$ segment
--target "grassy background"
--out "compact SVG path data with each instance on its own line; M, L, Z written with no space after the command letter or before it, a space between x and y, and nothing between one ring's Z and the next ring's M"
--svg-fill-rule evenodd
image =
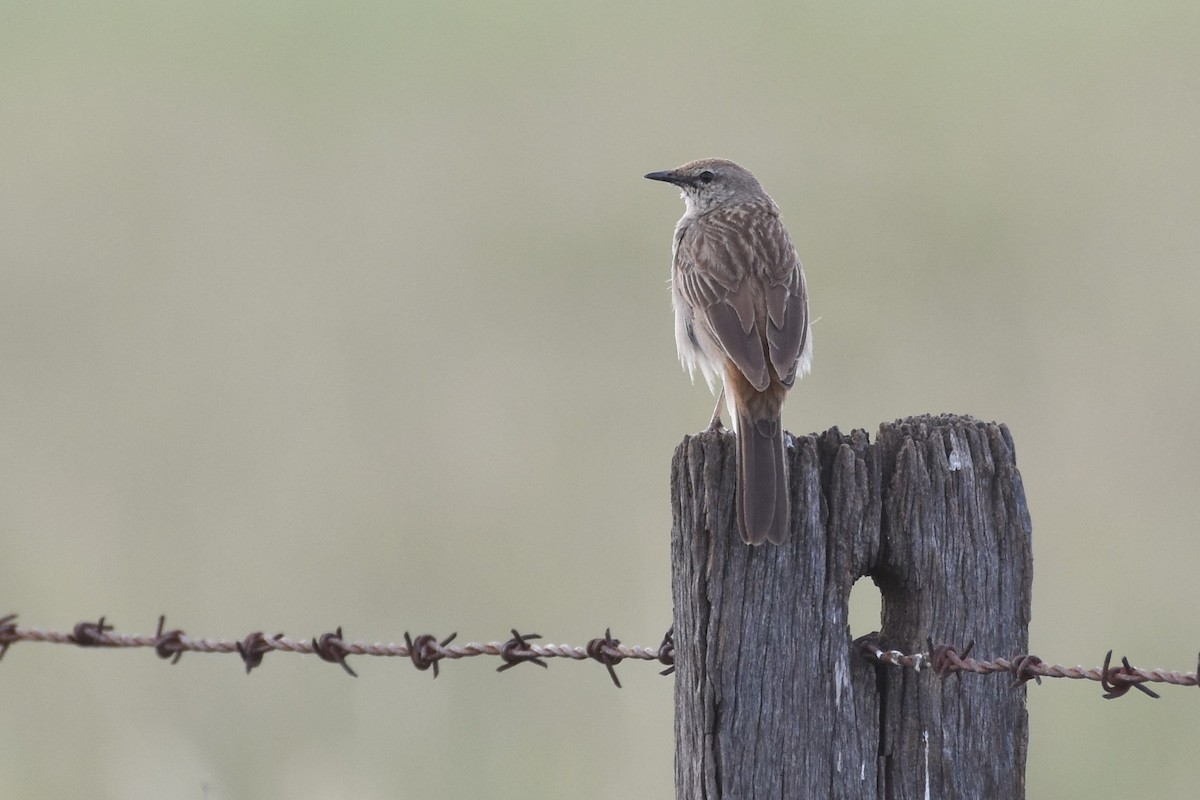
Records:
M1019 2L1006 4L462 3L2 4L0 13L0 612L52 628L105 613L122 628L150 632L158 613L195 636L233 636L259 629L305 637L343 624L350 638L398 640L404 630L500 640L513 625L579 644L611 625L624 641L654 645L670 622L668 468L674 444L706 421L712 399L677 368L665 280L678 199L640 176L699 156L730 156L755 171L781 206L807 267L815 325L815 371L793 394L784 421L795 432L865 426L919 412L961 412L1010 424L1035 521L1034 651L1050 662L1097 664L1110 646L1142 665L1192 669L1200 640L1194 609L1200 321L1200 165L1195 2ZM359 680L311 660L276 654L248 678L236 660L190 655L170 670L151 655L18 645L0 664L0 773L13 797L181 798L604 797L630 792L672 797L671 683L647 666L625 665L619 693L596 664L492 673L494 661L448 663L437 683L401 663L358 660ZM1104 703L1097 685L1058 682L1032 689L1029 797L1191 797L1200 771L1191 745L1200 695L1180 690Z

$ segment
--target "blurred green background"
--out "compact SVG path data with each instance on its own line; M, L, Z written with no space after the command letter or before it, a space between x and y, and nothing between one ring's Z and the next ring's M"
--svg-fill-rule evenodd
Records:
M53 629L105 614L123 630L151 633L159 612L194 636L239 637L255 629L307 637L343 624L350 639L398 641L406 630L496 641L514 626L578 645L610 626L624 642L655 645L670 622L668 462L681 437L704 426L713 399L676 364L666 280L678 197L640 175L710 154L733 158L756 172L782 208L806 265L816 323L814 372L793 392L784 421L794 432L861 427L919 412L965 412L1011 426L1035 524L1034 651L1050 662L1097 664L1110 647L1141 665L1192 670L1200 643L1195 607L1197 536L1200 244L1200 5L1166 2L583 4L3 3L0 10L0 612ZM214 798L673 796L672 686L652 665L624 664L619 692L598 665L560 663L495 675L492 659L447 663L437 681L401 662L359 659L357 681L318 661L277 653L247 678L236 658L190 655L170 669L148 652L87 651L18 644L0 664L0 774L8 797ZM1192 742L1200 695L1179 689L1106 703L1097 684L1059 681L1030 689L1029 797L1192 797L1200 771ZM856 634L874 628L869 601L857 611Z

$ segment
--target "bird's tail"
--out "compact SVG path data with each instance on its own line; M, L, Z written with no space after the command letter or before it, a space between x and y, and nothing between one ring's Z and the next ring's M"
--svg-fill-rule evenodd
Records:
M737 470L737 514L740 532L744 542L755 545L768 541L780 545L786 540L790 530L788 492L781 424L778 408L757 416L743 404L739 404L737 424L738 453Z

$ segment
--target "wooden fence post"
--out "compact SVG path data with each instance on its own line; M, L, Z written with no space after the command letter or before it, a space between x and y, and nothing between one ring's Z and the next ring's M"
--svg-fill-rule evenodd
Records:
M883 425L873 445L864 430L798 438L789 452L792 534L786 545L751 547L740 542L734 516L734 445L731 435L706 433L687 437L674 454L672 483L674 518L672 542L676 692L676 783L678 800L750 800L754 798L1023 798L1027 735L1024 688L1001 676L968 675L943 679L931 672L872 665L853 648L847 621L848 596L855 579L870 575L883 595L881 646L906 652L925 651L929 639L963 648L973 639L977 657L1011 656L1027 651L1032 571L1030 522L1010 435L1005 427L960 416L917 417Z

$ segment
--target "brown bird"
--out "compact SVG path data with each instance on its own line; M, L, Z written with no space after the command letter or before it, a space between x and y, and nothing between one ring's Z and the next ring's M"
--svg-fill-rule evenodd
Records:
M693 377L698 366L712 390L718 375L739 444L737 464L737 518L742 539L749 544L783 543L791 529L780 409L788 388L811 368L812 348L803 268L789 235L779 217L779 209L750 171L726 159L695 160L672 170L648 173L645 177L679 186L687 209L675 228L671 284L678 354ZM721 428L719 395L710 430Z

